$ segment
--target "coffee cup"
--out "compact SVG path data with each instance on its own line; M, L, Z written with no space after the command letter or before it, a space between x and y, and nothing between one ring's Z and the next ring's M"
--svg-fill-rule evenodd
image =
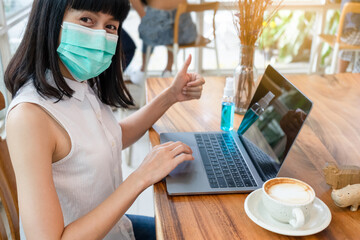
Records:
M274 219L284 223L288 223L295 228L301 228L306 222L309 217L312 210L314 199L315 201L315 193L312 187L306 183L302 181L296 179L290 178L284 178L280 177L278 178L274 178L269 180L264 183L262 189L263 194L262 200L265 208L268 212Z

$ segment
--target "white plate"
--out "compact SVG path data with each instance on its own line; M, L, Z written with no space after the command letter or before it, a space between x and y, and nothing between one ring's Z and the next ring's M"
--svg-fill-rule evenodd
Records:
M244 205L246 213L250 219L258 225L272 232L284 235L293 236L305 236L314 234L319 232L323 230L330 224L331 220L331 213L329 209L326 204L317 198L314 200L313 211L310 216L305 225L299 229L295 229L289 224L283 223L273 219L265 209L262 202L262 189L258 189L250 194L246 199Z

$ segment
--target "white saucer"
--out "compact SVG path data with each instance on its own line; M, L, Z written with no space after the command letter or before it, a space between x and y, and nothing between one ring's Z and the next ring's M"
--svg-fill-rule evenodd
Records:
M246 213L251 220L261 227L273 232L284 235L293 236L305 236L314 234L319 232L323 230L330 224L331 220L331 213L329 209L326 204L316 197L313 207L313 211L309 219L304 226L298 229L294 229L290 224L282 223L272 218L269 214L265 209L262 202L262 189L258 189L250 194L246 199L244 205Z

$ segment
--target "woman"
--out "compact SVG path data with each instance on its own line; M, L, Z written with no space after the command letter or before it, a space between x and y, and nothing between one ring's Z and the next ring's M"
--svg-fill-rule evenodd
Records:
M129 10L129 0L35 0L24 37L6 72L5 78L7 89L15 96L8 110L7 123L7 141L16 177L21 223L21 229L25 234L27 239L134 239L134 234L131 222L124 214L139 194L149 186L161 180L181 162L193 159L191 148L181 143L169 143L157 146L147 155L140 167L123 182L121 173L121 150L132 144L142 136L173 103L200 98L204 80L200 75L187 73L187 69L191 61L190 57L174 80L171 86L141 110L117 124L109 106L126 107L134 103L123 81L121 66L121 42L119 37L123 22ZM152 229L152 236L141 236L135 231L135 238L154 238Z

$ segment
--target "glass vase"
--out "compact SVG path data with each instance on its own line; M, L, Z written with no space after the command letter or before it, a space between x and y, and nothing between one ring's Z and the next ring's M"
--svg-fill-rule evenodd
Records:
M254 46L240 45L240 57L239 64L236 68L234 73L235 85L236 89L235 96L235 112L239 114L245 114L246 111L249 105L255 91L255 82L257 79L257 70L254 65L254 61L255 51L256 47Z

